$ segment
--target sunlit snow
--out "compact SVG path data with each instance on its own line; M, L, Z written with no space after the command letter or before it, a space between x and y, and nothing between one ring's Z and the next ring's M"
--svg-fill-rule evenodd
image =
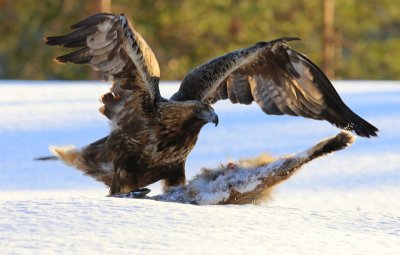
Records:
M273 192L271 200L266 205L224 206L198 206L143 200L107 198L107 187L56 161L46 162L32 161L35 157L49 155L48 146L53 145L70 145L83 146L108 134L108 122L96 111L100 106L99 97L108 90L109 84L92 82L47 82L1 81L0 89L0 254L400 254L400 82L367 81L335 82L335 86L345 102L356 112L380 129L379 137L370 139L358 138L353 146L305 165L298 174L282 184ZM329 123L284 116L266 116L256 105L244 106L221 102L215 106L220 122L219 126L208 125L201 132L198 143L187 161L187 175L189 179L196 175L202 167L217 167L221 163L256 156L264 152L277 156L302 151L322 139L336 134L338 130ZM162 93L166 98L178 89L175 83L162 83L161 88ZM152 196L160 192L160 184L150 186Z

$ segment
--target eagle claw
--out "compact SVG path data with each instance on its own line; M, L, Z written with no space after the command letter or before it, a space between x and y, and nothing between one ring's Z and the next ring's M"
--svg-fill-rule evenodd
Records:
M146 198L146 195L151 192L151 190L147 188L140 188L127 193L121 194L117 194L111 195L111 197L126 198L138 198L138 199L142 198Z

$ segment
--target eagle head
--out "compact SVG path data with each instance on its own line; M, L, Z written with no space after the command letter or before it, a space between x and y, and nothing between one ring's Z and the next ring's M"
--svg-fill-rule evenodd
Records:
M200 128L204 125L210 122L214 123L216 127L218 124L218 117L213 108L209 105L196 100L189 100L181 102L171 100L171 101L163 103L159 109L161 118L162 118L163 122L168 123L170 127L174 126L176 127L181 126L187 127L189 126L193 127Z
M210 105L199 102L196 102L193 106L192 110L195 118L197 118L200 122L204 122L204 124L208 123L210 122L215 124L215 126L217 126L219 121L218 116Z

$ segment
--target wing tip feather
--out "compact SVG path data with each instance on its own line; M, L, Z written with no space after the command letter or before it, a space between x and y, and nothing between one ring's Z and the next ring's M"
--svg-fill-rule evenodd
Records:
M376 127L369 123L365 121L366 122L361 123L361 125L356 125L353 129L356 134L362 137L370 138L379 136L378 135L377 132L379 132L379 131Z
M56 46L60 45L59 43L59 39L63 36L53 36L51 37L44 37L43 40L46 45L54 46L58 45Z
M66 61L64 61L59 58L61 57L57 57L53 58L53 60L54 62L60 64L64 64L68 62Z
M342 121L339 120L334 123L337 126L342 129L352 131L358 135L358 136L368 138L376 137L378 136L377 132L379 132L378 128L368 122L350 110L348 113L343 115L343 117ZM337 124L340 123L342 124Z
M262 41L257 43L256 45L265 46L269 46L269 47L273 46L277 44L285 44L287 42L293 41L297 41L302 40L298 37L283 37L281 38L276 39L269 41Z
M269 43L273 44L278 43L285 43L291 41L299 41L302 39L298 37L281 37L283 38L279 38L271 41Z
M84 27L91 26L95 24L102 18L109 18L114 17L116 16L110 13L102 12L104 13L98 13L90 16L70 26L71 29L76 29ZM104 17L101 17L102 16Z
M83 64L87 64L90 62L91 58L91 56L89 55L85 55L86 48L83 48L79 50L65 55L59 56L53 59L56 63L66 63Z

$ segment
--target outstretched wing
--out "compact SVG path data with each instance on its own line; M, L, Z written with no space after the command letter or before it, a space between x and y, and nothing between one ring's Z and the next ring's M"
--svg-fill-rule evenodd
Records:
M119 15L114 15L105 13L101 13L89 17L71 27L74 31L64 36L49 37L45 38L46 44L80 49L73 52L56 58L56 61L63 63L88 64L93 68L113 80L113 86L110 93L104 95L102 99L104 106L100 110L110 119L119 114L126 101L134 97L135 92L139 91L141 94L136 95L137 100L145 100L139 96L148 97L151 104L161 98L158 85L160 74L159 66L156 57L148 45L141 36L134 29L123 14Z
M178 92L173 95L171 99L176 101L195 100L212 103L222 99L229 99L233 103L250 104L255 100L266 114L280 115L285 114L327 121L341 128L354 131L358 135L366 137L375 136L378 129L358 116L346 106L328 79L318 67L302 54L290 48L285 42L299 39L297 38L283 38L272 41L259 43L251 47L235 51L210 61L194 69L184 78Z

